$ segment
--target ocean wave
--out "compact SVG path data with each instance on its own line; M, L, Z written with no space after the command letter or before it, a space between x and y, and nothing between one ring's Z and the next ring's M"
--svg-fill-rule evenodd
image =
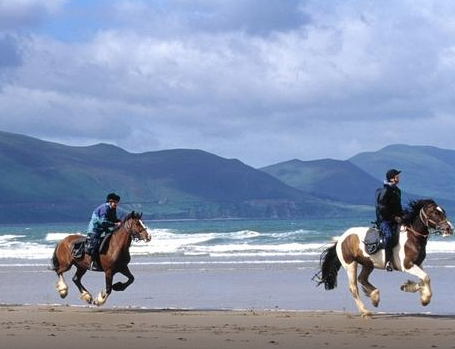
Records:
M24 235L18 235L9 234L5 235L0 235L0 245L7 243L10 243L11 241L15 241L18 239L23 238L26 236Z
M84 235L80 232L73 232L71 233L48 233L45 238L46 241L55 241L57 242L64 239L65 238L70 235Z
M320 236L318 239L316 231L300 229L294 231L261 233L255 230L237 230L230 232L183 232L172 229L148 229L152 239L149 243L139 242L133 242L130 249L132 256L179 256L188 257L203 256L217 258L261 258L268 257L273 258L278 257L293 258L300 256L312 256L320 254L327 246L333 243L330 236ZM25 259L34 260L51 258L55 247L56 243L71 234L82 234L78 232L69 233L63 232L49 232L40 236L42 237L20 234L16 235L10 234L0 235L0 259ZM455 241L451 239L444 239L436 237L427 243L427 254L444 253L455 253Z

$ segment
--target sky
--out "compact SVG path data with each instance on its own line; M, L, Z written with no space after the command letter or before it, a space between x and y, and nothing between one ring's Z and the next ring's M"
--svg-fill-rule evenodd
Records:
M428 145L455 150L455 2L446 0L430 1L380 0L97 0L0 0L0 130L22 134L70 145L114 144L131 152L140 152L180 148L200 149L228 158L237 158L255 168L293 159L309 160L327 158L345 160L363 151L374 151L391 144Z

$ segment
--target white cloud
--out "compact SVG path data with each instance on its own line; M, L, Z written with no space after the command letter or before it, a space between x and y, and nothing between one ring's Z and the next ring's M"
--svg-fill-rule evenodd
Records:
M107 13L124 13L124 20L113 19L96 29L88 41L63 42L32 32L25 36L12 33L23 55L0 92L0 129L22 132L46 138L72 141L97 140L115 143L134 151L181 147L200 148L228 157L236 157L254 165L263 165L296 157L305 159L324 157L347 158L362 150L373 150L391 143L430 144L455 149L455 141L448 133L454 122L453 80L454 70L455 4L442 1L442 9L425 0L418 8L408 1L342 1L291 1L287 6L274 2L257 13L258 1L250 0L244 8L239 1L204 1L188 2L175 0L150 3L125 1L114 5ZM267 17L275 11L282 11L284 19L277 22ZM224 12L228 22L220 23L214 32L209 30ZM299 18L288 26L284 24L286 18ZM198 16L210 17L211 21L198 22ZM257 28L258 15L264 22Z

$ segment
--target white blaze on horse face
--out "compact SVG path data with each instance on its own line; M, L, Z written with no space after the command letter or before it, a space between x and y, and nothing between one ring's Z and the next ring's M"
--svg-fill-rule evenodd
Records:
M147 235L145 241L147 242L151 240L151 235L148 229L142 221L143 220L139 220L140 223L142 227L147 233Z
M444 210L440 207L438 205L436 209L440 211L442 213L444 213Z

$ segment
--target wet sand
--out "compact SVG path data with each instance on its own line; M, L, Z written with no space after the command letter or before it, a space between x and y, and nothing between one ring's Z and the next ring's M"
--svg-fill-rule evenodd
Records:
M340 312L231 311L202 311L125 309L63 306L17 306L5 305L0 307L0 348L16 349L65 348L96 348L100 349L133 348L175 348L212 349L235 348L243 349L254 348L353 348L455 348L455 316L450 316L399 314L374 314L373 318L365 320L356 315Z

